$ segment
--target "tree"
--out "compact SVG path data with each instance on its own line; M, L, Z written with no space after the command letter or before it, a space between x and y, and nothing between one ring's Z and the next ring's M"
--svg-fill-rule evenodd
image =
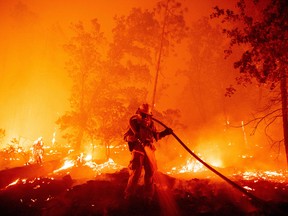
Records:
M149 92L147 86L151 79L151 68L155 66L155 57L158 50L158 41L154 38L159 38L161 30L159 23L155 17L155 13L147 10L143 11L139 8L135 8L126 16L115 17L116 26L113 30L113 37L110 46L105 49L100 49L106 45L104 36L96 19L92 21L92 31L90 32L85 29L83 24L79 23L73 26L74 31L76 36L65 46L70 58L67 67L73 82L73 86L71 100L71 110L61 117L58 122L63 130L67 130L66 136L77 148L79 150L83 142L88 141L93 143L95 139L100 140L105 146L107 159L110 155L110 147L113 142L117 144L122 142L122 136L127 127L127 117L134 113L140 104L147 101L147 97Z
M261 86L265 85L269 87L271 92L277 92L278 89L280 94L269 103L269 111L263 116L252 120L257 122L256 127L266 119L267 128L274 123L277 119L282 118L283 127L284 143L286 155L286 161L288 165L288 130L287 107L287 80L288 58L288 45L287 41L288 31L288 6L286 0L274 0L264 1L256 0L252 1L239 0L236 5L236 11L229 9L225 10L215 6L215 12L210 16L214 17L221 17L224 28L224 32L230 39L230 45L226 52L228 56L232 54L232 47L241 45L244 51L239 61L234 62L234 67L240 71L240 75L237 79L238 84L246 85L255 81ZM228 90L228 94L235 92L235 89L232 85Z
M180 3L174 0L164 0L158 2L152 10L143 10L139 8L133 8L127 16L115 16L116 26L113 30L114 40L109 55L119 67L119 63L126 68L121 70L123 75L124 70L127 78L134 77L132 84L133 85L137 84L147 88L153 77L155 78L153 97L154 99L158 76L160 69L160 63L163 63L163 57L168 55L169 48L173 50L173 45L180 42L185 37L186 25L184 19L184 12L185 10ZM135 75L135 71L137 71L136 76Z
M116 24L112 31L113 33L113 39L108 51L107 62L105 62L105 73L110 78L101 80L106 90L105 96L95 99L99 107L95 112L99 116L105 116L109 113L108 119L101 121L102 126L97 131L98 137L106 137L103 141L106 146L108 156L110 143L117 141L118 135L123 134L123 131L127 129L127 117L134 113L140 104L147 101L149 90L149 83L151 82L153 70L156 66L157 62L157 54L159 51L159 40L161 37L162 28L159 22L156 18L156 9L151 11L138 8L133 8L127 16L116 16L115 19ZM158 4L158 14L160 13L162 6ZM165 36L166 48L169 41ZM174 18L174 25L178 25L177 24ZM177 31L172 32L177 36ZM168 22L172 25L172 22ZM172 40L169 42L172 44ZM106 113L106 115L101 114Z
M211 108L213 105L213 115L218 114L218 112L225 110L224 103L223 87L231 79L227 74L227 63L223 62L223 50L227 43L218 25L214 26L211 23L208 17L204 17L192 23L189 32L188 44L187 48L189 59L188 64L188 69L181 72L188 78L188 82L184 92L190 92L190 94L182 95L187 97L186 100L190 100L194 102L195 112L200 114L194 117L201 117L201 122L208 122L208 114L211 113ZM219 108L216 104L220 104Z
M102 66L101 51L105 41L103 34L100 30L100 26L96 18L91 22L92 26L92 31L90 32L85 29L83 23L80 22L76 24L72 25L75 35L68 44L64 45L64 48L69 55L70 58L66 65L66 68L72 81L72 89L70 101L71 110L57 120L57 122L61 127L62 130L66 130L66 134L65 136L75 148L78 152L80 150L83 140L90 139L94 135L90 133L92 125L90 122L93 116L91 110L94 102L91 99L94 93L94 88L100 80Z
M181 3L174 0L164 0L159 2L158 2L157 6L154 11L161 17L162 15L163 19L161 25L161 30L160 41L158 50L156 69L154 85L152 101L152 105L154 106L156 98L156 93L158 81L158 77L160 70L161 66L162 56L168 50L170 46L173 48L175 42L179 43L185 37L187 29L184 17L184 13L187 12L187 9L182 7Z

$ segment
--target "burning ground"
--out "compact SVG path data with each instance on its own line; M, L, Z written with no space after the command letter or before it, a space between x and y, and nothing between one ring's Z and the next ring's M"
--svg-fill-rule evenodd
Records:
M87 157L82 160L66 157L62 160L60 156L57 160L45 160L42 164L32 164L4 169L0 174L0 184L1 188L0 197L0 209L2 214L7 215L132 215L250 215L277 215L287 213L288 209L288 186L287 181L288 173L284 171L256 171L252 172L223 169L219 170L258 199L251 199L210 171L198 165L198 169L192 164L192 160L188 161L186 165L181 167L176 167L169 173L158 172L155 177L156 192L153 202L148 204L142 199L143 191L143 182L139 181L139 197L129 201L123 200L123 193L128 177L128 170L111 159L107 161L96 162ZM195 168L189 170L189 165Z

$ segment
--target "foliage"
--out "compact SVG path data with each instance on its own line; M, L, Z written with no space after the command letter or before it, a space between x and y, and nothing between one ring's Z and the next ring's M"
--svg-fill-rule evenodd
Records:
M152 77L151 72L156 63L155 57L159 49L159 42L156 38L160 38L162 29L159 22L155 16L155 11L143 11L139 8L135 8L126 16L116 16L112 41L109 46L101 30L97 19L92 20L92 30L86 30L82 22L72 25L75 36L64 47L69 57L67 64L67 69L73 82L70 103L71 101L71 110L59 118L57 122L60 126L60 129L66 131L65 137L78 151L86 143L92 143L96 140L100 140L106 147L107 150L112 143L117 144L122 143L122 136L127 127L129 116L134 113L140 104L147 101L148 91L148 86ZM171 25L177 26L175 19ZM182 22L180 17L174 17L178 20ZM175 4L179 9L180 5ZM158 12L161 8L162 7L158 7ZM167 42L171 40L166 38ZM106 156L109 157L109 151ZM177 35L179 40L180 34Z
M222 24L224 28L223 32L227 35L230 40L230 47L225 51L228 57L232 54L232 48L239 45L243 50L241 58L234 63L234 67L240 71L240 75L236 80L238 84L246 86L254 81L260 86L268 86L272 94L270 100L265 108L263 116L257 117L250 121L255 123L255 130L263 121L266 125L266 130L270 127L281 117L283 121L284 143L286 150L286 157L288 163L288 140L287 101L287 81L286 79L288 67L288 47L287 38L288 20L287 16L288 12L288 6L286 0L272 0L266 1L256 0L252 1L238 0L236 7L236 12L230 9L225 10L215 6L215 12L210 16L213 18L222 18ZM232 85L226 90L229 96L234 93L236 89Z
M176 44L181 42L187 35L188 28L186 24L185 17L185 15L188 11L188 9L183 7L183 6L180 1L172 0L161 0L163 1L159 1L154 9L154 12L162 28L162 30L161 34L164 34L164 43L168 49L168 47L169 47L173 49L175 45Z
M134 97L131 107L130 113L135 111L140 104L148 100L148 91L156 67L158 63L158 56L162 49L167 56L168 54L169 47L183 39L186 32L183 12L181 4L175 1L167 0L169 1L159 1L155 8L152 10L143 10L139 8L135 8L126 16L115 16L116 27L113 30L113 41L111 44L109 52L109 63L108 68L110 67L117 79L125 80L124 86L121 91L128 92L130 88L138 89L142 96L130 95L127 102L131 100ZM165 15L164 13L166 9L169 9L169 13ZM161 47L162 41L164 45Z
M266 84L270 86L271 90L275 88L280 79L280 70L287 67L287 54L288 50L287 37L287 15L288 9L286 1L281 0L259 1L254 1L248 5L245 0L240 0L237 4L238 13L236 13L230 9L225 10L218 7L214 7L216 12L212 14L212 17L222 17L222 23L229 23L228 27L224 27L223 31L230 39L230 47L225 51L228 56L232 54L232 49L235 45L242 46L244 51L240 60L234 63L234 67L240 71L241 76L237 78L238 83L245 85L255 79L260 84Z
M94 93L94 86L99 83L99 77L101 77L102 58L101 51L105 41L103 34L100 30L100 26L95 18L91 23L92 25L92 31L90 32L85 29L83 23L80 22L76 24L72 25L75 35L68 44L63 47L69 55L70 59L67 63L66 68L73 82L70 101L71 107L71 111L69 111L64 115L58 119L57 123L60 124L60 128L67 131L65 137L68 138L72 145L78 150L80 149L82 141L87 138L89 139L92 135L88 133L91 129L91 110L94 104L91 98Z
M152 101L152 105L155 105L156 98L156 94L158 82L158 78L160 71L163 58L162 56L165 56L165 52L169 51L170 47L173 49L174 42L178 43L185 37L186 29L187 31L186 24L184 18L184 11L187 11L187 9L182 10L182 6L181 3L173 0L168 0L165 2L165 0L158 2L157 6L155 10L159 15L164 17L162 22L161 31L160 43L157 55L157 60L155 77L153 93Z
M188 78L188 83L184 90L192 93L187 96L187 100L195 101L193 108L197 110L194 111L199 113L201 117L201 122L208 120L207 116L211 111L211 107L215 107L212 111L215 113L222 112L224 96L223 94L225 83L229 81L232 77L232 73L229 77L226 72L229 67L227 62L223 64L223 50L227 43L218 25L214 25L208 17L204 17L192 23L189 32L189 37L187 42L188 44L187 49L189 58L187 70L182 71L181 73ZM196 118L193 123L196 123ZM221 103L217 102L221 100Z

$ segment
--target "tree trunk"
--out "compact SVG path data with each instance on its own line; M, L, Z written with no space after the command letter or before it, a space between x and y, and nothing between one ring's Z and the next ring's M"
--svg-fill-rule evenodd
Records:
M286 72L283 68L281 71L281 83L280 83L282 102L282 111L283 125L284 143L286 155L286 164L288 167L288 122L287 115L288 117L287 110L287 81Z
M110 157L110 146L109 142L105 142L106 156L107 161Z
M80 132L79 130L78 135L76 139L75 150L75 151L79 153L81 150L82 145L83 135L84 133L82 128L80 128Z
M167 22L168 5L169 1L167 0L165 13L164 22L162 28L161 38L158 59L156 67L157 67L156 70L154 86L153 94L152 99L152 109L153 109L155 105L156 95L157 85L158 81L158 77L160 69L161 57L162 57L163 45L164 39L165 29Z

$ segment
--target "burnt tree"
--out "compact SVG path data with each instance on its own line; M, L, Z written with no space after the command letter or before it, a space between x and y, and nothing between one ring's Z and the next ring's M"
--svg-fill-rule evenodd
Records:
M265 85L269 87L271 92L280 91L279 98L281 108L274 107L275 111L271 111L266 117L270 114L275 116L266 124L271 125L277 118L282 117L283 125L283 140L285 148L287 165L288 163L288 131L287 108L287 78L286 80L288 65L288 45L287 41L288 31L288 6L286 0L273 0L265 1L257 0L251 1L239 0L236 5L236 9L229 9L225 10L215 6L215 12L210 16L213 18L221 18L224 33L230 38L230 47L225 51L228 57L232 52L233 46L241 46L244 50L240 60L234 63L234 67L240 71L240 75L237 79L237 83L244 85L251 83L256 80L259 85ZM228 89L228 93L234 93L236 89L232 86ZM263 118L256 118L259 120L263 121Z

